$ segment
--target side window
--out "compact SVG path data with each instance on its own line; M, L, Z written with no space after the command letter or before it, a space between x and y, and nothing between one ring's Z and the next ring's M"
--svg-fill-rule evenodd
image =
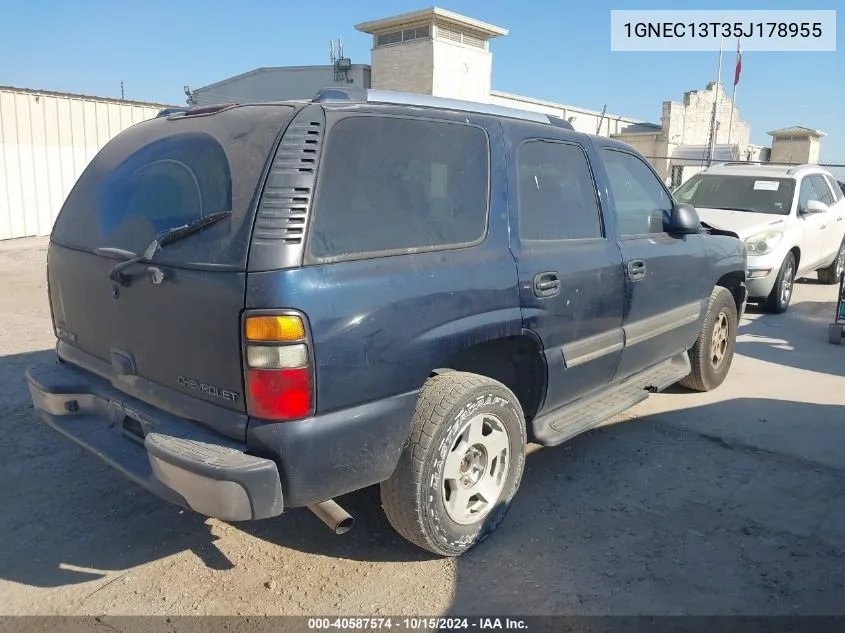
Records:
M377 116L353 116L338 121L329 132L319 173L314 213L308 239L309 255L321 262L467 246L484 238L487 220L489 157L487 136L483 129L466 124Z
M798 208L799 212L805 210L808 202L812 200L819 200L818 195L811 181L810 177L805 177L802 181L800 186L799 195Z
M517 155L518 184L519 232L521 240L558 240L596 238L602 238L602 226L595 185L584 150L578 145L550 141L537 140L524 143L519 149Z
M603 154L608 175L610 188L615 204L621 236L628 236L664 233L666 223L670 220L673 203L661 182L643 160L631 154L616 150L604 149Z
M832 193L824 177L820 174L810 175L809 178L816 192L818 200L828 205L832 205L834 201Z
M840 186L833 177L829 175L824 175L833 193L834 198L834 202L837 202L845 197L842 190Z

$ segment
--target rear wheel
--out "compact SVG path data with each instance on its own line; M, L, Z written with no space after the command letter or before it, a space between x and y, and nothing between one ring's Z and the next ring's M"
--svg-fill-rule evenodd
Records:
M783 262L775 283L769 296L766 301L764 306L767 311L773 313L783 313L788 309L792 296L796 270L796 264L794 254L789 252Z
M838 283L845 268L845 240L843 240L836 257L832 263L826 268L818 270L818 279L820 283L830 285Z
M525 458L526 428L522 410L514 394L503 385L489 378L464 372L448 372L429 379L423 389L414 414L411 437L403 452L395 472L380 488L383 509L393 528L407 540L418 546L441 556L459 556L491 534L502 521L521 482Z
M704 323L695 344L689 353L691 364L691 373L679 383L685 387L698 391L710 391L720 386L728 374L734 354L738 321L737 310L734 298L730 291L723 287L717 286L712 291Z

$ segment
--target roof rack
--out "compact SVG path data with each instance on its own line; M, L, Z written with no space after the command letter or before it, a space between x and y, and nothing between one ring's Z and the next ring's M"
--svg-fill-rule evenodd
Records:
M574 130L572 124L560 118L531 111L490 104L486 104L462 100L409 93L361 88L325 88L318 91L312 101L316 103L342 102L357 103L375 103L397 105L406 105L477 113L536 122Z

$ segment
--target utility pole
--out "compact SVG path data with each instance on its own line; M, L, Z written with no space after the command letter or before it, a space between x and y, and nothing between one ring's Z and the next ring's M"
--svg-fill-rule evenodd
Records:
M124 85L124 83L122 79L120 83L121 93L121 100L125 100Z

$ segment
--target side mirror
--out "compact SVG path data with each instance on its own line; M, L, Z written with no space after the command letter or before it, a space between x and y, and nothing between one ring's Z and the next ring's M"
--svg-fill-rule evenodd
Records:
M694 206L686 203L676 203L672 209L668 230L670 234L684 235L691 234L697 234L703 232L703 228L696 210Z
M825 213L829 211L829 206L821 201L815 200L809 200L806 205L802 212L805 214L810 215L822 213Z

